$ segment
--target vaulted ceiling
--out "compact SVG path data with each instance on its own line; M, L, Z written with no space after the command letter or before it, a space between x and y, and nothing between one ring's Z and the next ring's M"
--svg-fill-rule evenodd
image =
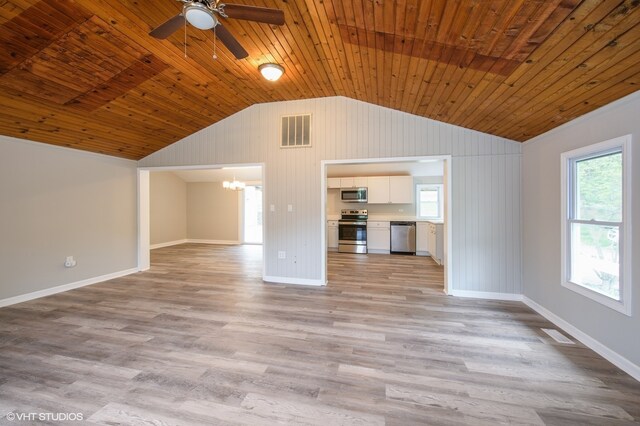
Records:
M164 41L149 37L148 32L181 11L181 3L171 0L0 0L0 134L134 159L139 159L255 103L341 95L520 141L528 139L640 88L640 0L236 0L242 4L283 9L286 25L276 26L230 19L223 22L249 53L248 59L237 60L218 42L218 60L213 60L214 35L189 26L186 37L180 30ZM267 61L284 65L286 74L276 84L263 80L256 68Z

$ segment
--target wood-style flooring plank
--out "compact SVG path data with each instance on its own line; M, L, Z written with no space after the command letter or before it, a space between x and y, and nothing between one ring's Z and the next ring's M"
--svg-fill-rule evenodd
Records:
M491 425L496 424L547 425L583 424L604 425L640 424L640 384L577 341L558 342L543 330L557 328L521 303L455 298L443 294L443 268L426 257L328 253L328 287L267 284L261 280L262 250L260 246L225 246L185 244L151 251L152 268L148 271L0 309L0 424L8 424L7 413L58 412L82 412L85 424L196 425L225 424L266 425L278 424L337 425Z

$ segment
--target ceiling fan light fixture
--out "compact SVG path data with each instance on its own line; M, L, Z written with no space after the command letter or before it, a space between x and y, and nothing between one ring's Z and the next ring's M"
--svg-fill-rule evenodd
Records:
M214 28L218 24L218 20L212 11L208 9L205 5L198 3L193 3L185 7L184 14L187 21L193 26L202 30L208 30Z
M261 65L260 65L258 69L265 79L269 81L276 81L282 76L284 72L284 68L278 64L272 63L266 63Z

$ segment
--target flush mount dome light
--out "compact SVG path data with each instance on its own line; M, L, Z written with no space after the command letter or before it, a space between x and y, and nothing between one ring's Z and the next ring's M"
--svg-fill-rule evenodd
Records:
M184 12L186 20L192 25L197 28L202 30L206 30L214 28L218 23L217 19L211 10L208 9L205 5L198 3L193 3L187 6L186 5Z
M284 71L283 67L277 64L271 63L267 63L259 66L259 70L265 79L271 81L275 81L279 79L283 75Z

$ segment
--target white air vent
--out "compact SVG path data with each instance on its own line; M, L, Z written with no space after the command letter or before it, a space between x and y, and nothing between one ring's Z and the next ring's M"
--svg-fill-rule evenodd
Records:
M310 130L311 126L311 114L304 114L302 115L282 116L281 137L281 148L302 147L307 147L311 146Z

